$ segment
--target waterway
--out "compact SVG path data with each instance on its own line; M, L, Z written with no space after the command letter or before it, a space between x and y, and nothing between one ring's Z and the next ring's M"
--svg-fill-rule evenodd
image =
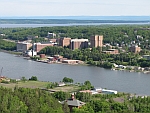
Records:
M11 54L0 52L0 69L3 67L2 75L11 78L18 79L16 78L26 77L27 79L31 77L32 76L37 76L37 78L41 81L48 81L57 82L61 81L64 77L68 77L73 78L74 82L77 82L84 83L84 81L89 80L95 87L99 87L116 90L120 92L124 92L133 93L139 94L150 95L150 75L148 74L139 73L135 72L119 71L115 71L92 66L71 65L63 64L49 64L23 59L23 57L14 57L16 56Z
M25 28L30 28L43 27L47 27L62 26L82 26L97 25L149 25L150 23L146 22L144 23L79 23L65 24L0 24L0 28L20 28L18 27Z

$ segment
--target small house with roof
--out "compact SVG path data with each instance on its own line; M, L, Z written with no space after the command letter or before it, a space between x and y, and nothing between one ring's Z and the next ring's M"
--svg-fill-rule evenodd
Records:
M65 100L59 103L64 104L66 102L67 103L69 108L70 108L70 110L71 112L73 107L79 108L83 106L84 104L85 106L85 103L81 101L74 98L74 94L71 95L73 96L69 99Z

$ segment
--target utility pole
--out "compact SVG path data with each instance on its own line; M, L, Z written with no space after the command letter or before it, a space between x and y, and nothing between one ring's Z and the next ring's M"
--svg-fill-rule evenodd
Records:
M2 66L0 76L1 78L3 68Z

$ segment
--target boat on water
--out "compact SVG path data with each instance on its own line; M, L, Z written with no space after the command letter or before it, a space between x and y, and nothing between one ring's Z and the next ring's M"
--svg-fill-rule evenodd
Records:
M21 57L21 55L15 55L15 57Z

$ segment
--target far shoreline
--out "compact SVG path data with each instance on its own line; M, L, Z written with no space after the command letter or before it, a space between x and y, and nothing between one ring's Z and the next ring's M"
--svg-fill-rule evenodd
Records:
M40 62L35 60L34 60L30 58L24 57L23 57L21 52L17 53L19 52L11 51L9 51L0 49L0 52L8 53L9 54L13 54L17 56L15 57L22 57L27 60L31 60L36 62ZM84 64L70 64L58 62L59 63L55 62L57 63L51 63L39 61L42 63L51 64L58 64L69 65L73 65L71 66L75 65L88 66L92 66L101 68L105 69L109 69L107 68L105 68L94 65L91 65L84 62ZM150 74L150 71L141 71L131 70L116 68L110 68L109 70L117 71L121 71L132 72L138 73L139 72L145 74Z

